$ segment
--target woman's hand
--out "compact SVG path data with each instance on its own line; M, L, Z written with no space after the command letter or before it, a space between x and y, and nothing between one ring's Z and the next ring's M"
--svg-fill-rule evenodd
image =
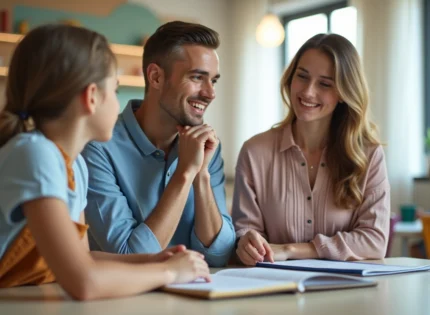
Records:
M199 253L194 251L187 250L175 254L168 259L164 263L171 275L171 283L185 283L193 281L199 278L202 278L209 282L211 281L209 268L207 264L204 259L203 255Z
M148 262L152 263L157 262L163 262L165 261L174 255L178 253L183 252L187 249L186 248L184 245L178 245L168 248L167 248L160 252L156 254L152 254L148 260Z
M274 253L271 247L265 238L264 238L257 232L253 230L249 230L245 235L240 238L236 252L238 256L242 263L246 265L253 266L258 262L269 261L274 263Z

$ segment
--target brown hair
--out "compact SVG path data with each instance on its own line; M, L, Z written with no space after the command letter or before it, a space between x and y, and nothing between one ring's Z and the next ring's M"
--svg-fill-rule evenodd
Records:
M148 92L149 84L147 76L147 69L150 64L154 63L161 67L165 71L168 77L170 70L170 65L180 50L183 45L199 45L214 49L219 48L219 36L217 32L203 25L178 21L173 21L160 26L145 44L143 58L143 70L145 82L145 92Z
M104 81L112 71L112 66L116 65L116 60L105 37L93 31L84 28L67 25L51 24L38 27L28 33L17 46L12 58L7 79L5 108L0 112L0 146L4 145L8 140L18 133L28 131L28 125L29 119L36 129L45 121L60 117L74 97L91 83L95 83L103 89Z
M290 91L292 80L301 57L308 49L317 49L328 55L333 62L335 73L335 82L338 93L343 102L337 104L332 116L329 133L329 141L327 147L327 164L329 168L334 191L336 205L349 208L359 205L363 202L363 196L359 186L365 175L368 167L368 160L365 153L366 146L381 144L375 134L376 126L368 120L368 108L369 104L368 89L360 59L355 47L345 38L337 34L318 34L308 40L299 50L284 73L281 82L281 93L284 102L290 110L286 118L277 127L282 127L295 122L296 116L291 108Z

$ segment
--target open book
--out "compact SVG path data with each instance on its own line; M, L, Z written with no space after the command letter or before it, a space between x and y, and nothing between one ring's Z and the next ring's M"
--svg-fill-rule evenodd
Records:
M307 271L350 274L362 276L375 276L393 274L430 270L430 264L425 264L416 266L387 265L374 263L354 262L336 261L312 259L305 260L278 261L273 263L257 263L257 267L273 268L277 269Z
M185 284L174 284L163 287L163 291L174 293L187 295L200 298L209 299L227 298L285 292L301 292L317 290L340 289L358 287L376 286L376 282L348 276L327 274L323 273L292 271L269 269L253 267L249 268L225 269L211 275L212 282L207 283L203 280L198 280L194 282Z

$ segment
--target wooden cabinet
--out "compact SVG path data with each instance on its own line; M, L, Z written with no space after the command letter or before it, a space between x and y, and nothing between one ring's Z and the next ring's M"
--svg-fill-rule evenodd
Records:
M139 46L111 44L111 47L117 58L118 64L118 77L120 86L143 88L145 86L143 77L141 74L142 65L143 47ZM13 52L16 45L21 39L23 35L4 33L0 33L0 107L5 103L4 94L8 69Z

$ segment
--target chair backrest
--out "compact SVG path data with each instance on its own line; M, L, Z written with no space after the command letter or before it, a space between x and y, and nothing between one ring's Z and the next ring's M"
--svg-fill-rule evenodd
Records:
M430 257L430 215L423 215L425 216L421 216L421 218L423 225L423 236L426 249L426 253L428 260Z
M390 257L391 253L391 249L394 236L394 227L397 222L400 221L400 217L399 215L395 215L393 214L390 218L389 236L388 241L386 253L385 257Z

